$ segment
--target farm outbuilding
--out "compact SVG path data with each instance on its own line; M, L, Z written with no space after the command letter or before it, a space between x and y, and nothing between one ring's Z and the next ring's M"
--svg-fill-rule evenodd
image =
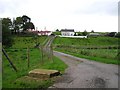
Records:
M38 35L47 35L48 36L52 34L52 32L50 31L38 31Z
M94 36L92 37L100 36L100 34L98 33L89 33L88 36Z
M48 31L48 30L43 31L41 30L42 31L36 30L28 30L28 32L31 32L36 34L40 36L45 35L49 36L50 35L52 34L52 31Z

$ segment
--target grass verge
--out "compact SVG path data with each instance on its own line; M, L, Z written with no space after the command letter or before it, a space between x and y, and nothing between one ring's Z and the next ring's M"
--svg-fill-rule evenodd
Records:
M2 66L3 70L2 81L3 79L2 85L3 89L8 88L47 88L53 84L54 80L50 79L46 80L32 80L29 78L24 78L24 76L27 76L29 71L35 69L50 69L59 70L62 74L67 67L67 65L62 61L58 58L57 57L53 57L53 60L50 60L50 59L46 57L42 60L41 55L41 50L34 48L36 42L40 43L40 45L42 45L44 41L45 41L47 37L45 36L36 38L38 39L34 39L34 37L17 37L17 35L14 39L14 43L12 47L8 48L5 48L6 51L9 57L13 63L16 67L18 71L19 72L15 72L6 58L2 53L2 57L3 62ZM28 68L27 52L27 48L29 45L29 59L30 63L28 64L30 65ZM23 79L20 79L21 78Z
M41 68L39 69L51 69L58 70L63 73L64 71L67 67L67 65L62 61L58 58L57 57L53 57L54 61L54 62L50 60L43 61L45 62L43 64L40 60L40 53L38 49L31 49L30 54L31 54L30 59L30 66L28 69L27 65L27 61L25 57L25 51L27 50L23 49L25 50L21 52L21 49L13 50L14 49L6 51L8 52L10 56L12 61L18 70L18 72L15 72L12 67L11 67L9 63L3 55L3 59L4 61L3 64L3 88L46 88L52 84L54 82L51 79L42 81L36 80L38 81L32 81L31 83L31 80L27 80L27 81L24 79L16 81L17 79L27 75L29 71L37 68L37 69ZM11 54L12 52L12 56ZM17 55L18 54L20 55Z
M120 62L117 62L120 60L111 59L103 58L96 56L89 56L80 54L77 52L71 52L72 50L71 48L70 51L66 51L62 49L56 49L54 50L58 51L68 54L81 58L86 58L84 59L92 60L104 63L109 64L117 64L115 65L120 64Z
M100 37L92 38L94 37L86 38L68 38L56 37L53 43L54 49L54 50L62 52L73 55L74 56L80 57L81 58L85 58L87 59L96 61L105 63L110 64L120 64L119 60L120 56L120 53L118 52L120 48L120 45L119 47L118 43L120 39L112 37L106 37L102 36L104 37Z

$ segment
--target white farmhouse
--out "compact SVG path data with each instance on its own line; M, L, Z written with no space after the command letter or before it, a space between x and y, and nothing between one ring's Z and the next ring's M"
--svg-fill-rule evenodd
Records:
M74 29L61 29L61 35L64 36L74 36L74 33L75 35Z

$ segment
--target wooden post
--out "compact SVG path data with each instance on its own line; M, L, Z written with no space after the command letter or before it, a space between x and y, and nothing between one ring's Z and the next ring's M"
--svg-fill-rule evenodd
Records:
M41 48L38 49L41 49L41 60L43 64L43 46L41 44Z
M27 47L27 55L28 67L29 69L30 64L29 53L29 47Z
M53 47L51 43L51 58L54 63L53 54Z
M2 48L2 51L5 56L9 62L10 64L17 73L18 70L17 69L8 56L5 50Z

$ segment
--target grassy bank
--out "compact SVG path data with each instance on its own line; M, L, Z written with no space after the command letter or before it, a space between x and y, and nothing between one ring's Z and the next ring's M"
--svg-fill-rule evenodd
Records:
M104 37L92 38L82 39L78 38L80 39L76 38L61 38L57 37L54 42L54 46L55 50L63 52L69 54L79 57L88 59L97 61L110 64L118 64L119 57L118 52L118 38Z
M54 49L57 51L63 52L67 54L68 54L82 58L86 58L87 59L96 61L109 64L118 64L118 59L117 58L119 57L113 56L117 54L117 52L115 49L115 53L108 54L110 53L107 52L111 52L111 50L106 52L105 51L107 50L100 50L94 51L96 50L91 51L87 50L88 51L84 50L77 50L77 51L73 49L69 48L69 49L58 48L60 49ZM113 54L112 55L112 56L109 55ZM103 51L102 53L100 52ZM106 53L103 53L104 52ZM110 58L111 57L113 58Z
M15 48L13 49L18 48L23 48L21 49L26 48L29 46L31 48L33 48L35 45L37 41L38 44L39 42L41 46L42 44L45 40L46 40L47 36L39 36L38 38L32 37L23 37L15 36L14 39L14 43L11 48Z
M54 41L54 45L58 45L56 44L61 45L74 45L79 46L83 45L87 46L85 45L89 45L93 46L91 45L98 46L102 46L100 45L105 46L111 45L109 46L114 45L118 45L118 43L120 40L118 38L108 37L103 37L91 38L93 37L89 38L71 38L57 37Z
M20 78L27 75L29 71L37 68L37 69L41 68L39 69L53 69L58 70L63 73L65 69L66 67L67 69L67 65L58 58L57 57L53 57L53 60L51 60L47 58L46 58L42 60L41 56L42 54L41 55L41 50L37 48L34 48L35 43L33 39L32 41L32 37L18 37L14 38L15 40L15 41L12 47L10 48L5 49L6 51L13 63L16 67L18 71L19 72L15 72L8 61L4 55L2 55L3 63L3 84L2 82L3 88L46 88L50 86L50 85L54 83L53 82L50 78L49 80L45 80L39 81L41 80L32 81L29 79L25 80L27 79L17 80ZM29 57L30 55L29 59L30 63L28 68L27 53L27 46L31 47L29 49ZM42 44L46 39L48 37L39 37L38 41Z

